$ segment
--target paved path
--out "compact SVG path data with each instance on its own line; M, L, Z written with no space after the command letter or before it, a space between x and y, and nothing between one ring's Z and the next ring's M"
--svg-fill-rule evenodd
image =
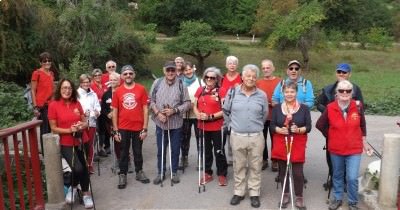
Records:
M158 185L148 184L143 184L135 180L134 174L128 174L128 184L126 189L122 190L117 189L118 176L112 174L110 169L112 161L110 157L101 160L101 177L97 173L92 176L92 182L97 210L148 209L251 209L250 202L248 196L237 206L231 206L229 203L232 196L233 188L233 173L232 168L228 168L228 186L224 187L219 187L216 179L206 185L206 192L198 194L198 189L197 180L198 174L195 168L197 156L194 137L192 143L189 155L189 167L185 170L185 174L180 173L181 183L175 185L171 188L169 177L164 183L164 188ZM327 171L327 167L325 161L325 153L322 149L324 144L323 138L319 131L314 126L309 136L306 161L304 172L309 181L304 192L305 201L308 210L312 210L327 209L327 192L322 188L322 184L326 181ZM384 133L399 133L400 130L395 123L398 118L394 117L374 116L367 116L368 140L380 152ZM261 203L260 209L276 209L281 195L281 189L276 189L276 184L274 180L276 173L268 169L262 172ZM156 177L156 145L154 131L154 125L151 121L149 135L144 145L144 171L151 180ZM360 173L364 170L368 163L378 158L375 157L371 158L363 156ZM313 125L314 125L320 113L312 112ZM74 209L84 209L82 205L75 204ZM360 209L369 209L365 204L360 203ZM342 207L342 209L347 209L347 207Z

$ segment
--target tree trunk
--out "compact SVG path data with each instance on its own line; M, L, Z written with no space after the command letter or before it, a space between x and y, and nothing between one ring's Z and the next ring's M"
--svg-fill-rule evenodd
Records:
M298 46L300 50L303 57L303 69L305 70L309 70L309 60L308 45L307 40L303 37L301 37L300 42L299 40Z
M205 66L204 68L204 62L205 58L203 56L199 55L196 58L198 63L197 72L198 72L197 74L198 76L202 76L203 73L205 69L204 70Z

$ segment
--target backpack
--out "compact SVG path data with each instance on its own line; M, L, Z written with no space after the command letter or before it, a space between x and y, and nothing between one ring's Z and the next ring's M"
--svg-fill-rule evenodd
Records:
M33 109L33 104L32 95L31 88L30 84L26 84L26 87L23 92L23 96L27 103L29 109Z
M153 99L156 101L156 96L157 92L159 89L161 83L164 79L164 77L160 77L162 78L158 78L155 82L155 84L151 94ZM183 104L184 92L183 87L184 89L183 85L183 81L182 80L177 78L177 79L179 83L180 99L179 105Z
M302 77L302 88L303 86L302 90L303 88L303 93L306 93L306 88L307 80ZM285 80L283 78L283 81L282 79L280 83L281 87L281 91L283 94L283 88L285 84ZM297 82L296 83L297 85Z

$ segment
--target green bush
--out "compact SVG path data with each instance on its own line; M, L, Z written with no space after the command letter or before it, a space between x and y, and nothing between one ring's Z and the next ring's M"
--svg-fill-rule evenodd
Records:
M393 37L389 36L387 29L379 27L371 27L373 28L366 29L362 31L361 32L358 38L364 48L368 48L367 47L375 49L386 49L392 46L393 41Z
M400 112L400 104L398 103L400 100L400 95L390 95L385 97L384 98L383 96L381 100L372 102L370 103L367 102L365 106L366 110L365 108L367 114L372 114L389 115L394 116L399 114Z
M32 111L28 107L27 103L23 96L23 88L12 82L0 81L0 116L2 116L2 120L0 120L0 128L10 127L18 123L30 120L33 116Z

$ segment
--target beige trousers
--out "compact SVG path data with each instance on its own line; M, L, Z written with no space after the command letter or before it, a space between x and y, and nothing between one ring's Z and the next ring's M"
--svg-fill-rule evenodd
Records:
M246 183L246 179L247 178L247 186L249 192L249 196L260 196L261 178L261 170L263 158L263 151L265 146L263 137L262 132L255 136L244 136L231 132L231 143L233 155L234 184L234 195L243 196L245 195ZM249 176L246 177L246 173Z

